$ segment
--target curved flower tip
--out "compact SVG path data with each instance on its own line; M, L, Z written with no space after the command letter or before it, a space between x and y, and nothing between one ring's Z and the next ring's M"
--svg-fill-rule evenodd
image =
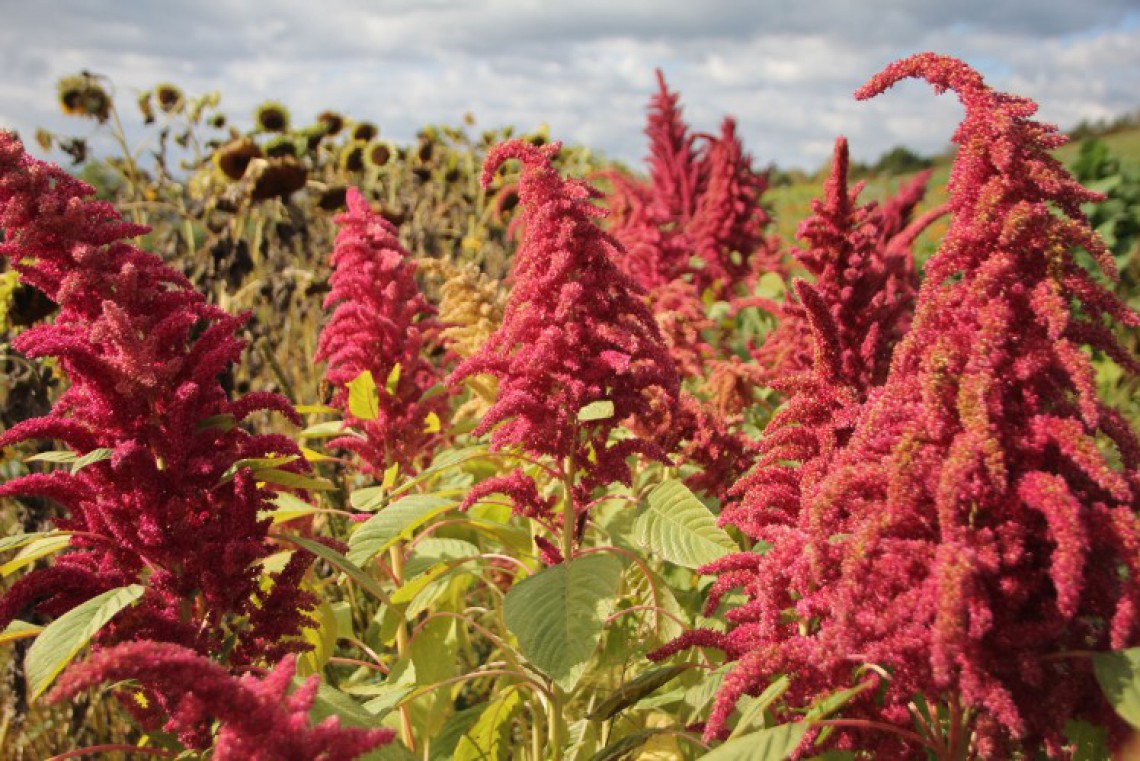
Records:
M485 159L481 179L481 183L484 188L489 188L496 172L502 164L511 159L519 160L525 168L541 167L550 163L559 153L562 145L561 141L555 141L539 146L522 139L513 139L499 144L490 150Z
M869 99L885 91L905 78L918 78L926 80L940 93L950 89L957 92L965 106L973 96L980 94L992 94L979 73L967 64L956 58L931 52L922 52L892 63L855 91L855 98L859 100ZM1032 110L1022 114L1027 116L1036 110L1035 104Z
M393 730L343 727L335 717L314 725L308 720L317 687L317 676L290 692L295 672L295 658L287 655L272 672L259 679L252 675L234 676L215 662L179 645L149 641L135 641L95 652L90 658L69 668L49 697L52 702L59 702L83 690L103 683L134 680L146 691L147 697L163 707L170 717L163 729L178 734L185 745L204 749L212 739L202 731L215 719L220 724L214 744L214 758L218 761L286 761L321 758L327 761L349 761L394 739Z

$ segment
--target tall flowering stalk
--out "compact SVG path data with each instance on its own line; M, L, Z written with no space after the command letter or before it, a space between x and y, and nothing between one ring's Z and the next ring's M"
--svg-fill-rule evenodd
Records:
M616 268L613 260L622 254L620 245L593 222L604 212L590 202L599 194L584 182L560 177L552 163L561 146L556 143L540 147L515 139L492 148L484 164L483 183L488 186L501 163L513 158L523 163L518 188L521 211L522 238L511 270L514 283L501 324L479 351L460 364L449 380L453 384L471 375L488 374L498 379L498 397L473 434L490 433L494 447L518 447L528 454L552 458L561 470L568 492L564 517L563 554L574 547L577 518L583 517L591 488L631 479L626 457L637 452L660 458L664 454L652 441L635 436L612 442L610 435L624 420L648 422L661 416L656 403L676 403L679 381L656 325L635 284ZM538 504L532 485L524 489L517 481L530 479L518 473L503 478L503 487L528 498L531 510L540 513L550 506ZM578 412L589 403L612 401L613 415L600 420L578 421Z
M647 290L653 291L683 277L693 282L698 296L711 287L717 297L728 297L756 271L775 266L779 256L763 233L770 221L759 200L767 187L767 176L752 169L752 159L742 149L733 118L725 118L719 136L693 134L684 122L677 94L669 91L660 70L658 74L659 91L651 99L646 133L650 146L648 182L640 182L618 174L609 175L615 189L607 202L615 212L610 228L627 252L616 264ZM694 256L702 263L694 267Z
M839 378L864 392L885 380L893 349L909 326L918 285L911 246L916 236L946 210L939 208L910 222L913 210L924 194L927 175L919 175L882 206L872 202L857 206L861 184L849 189L847 178L849 164L847 140L837 139L831 173L824 186L824 198L812 202L813 214L801 223L797 234L810 245L791 253L815 278L814 289L825 303L837 331L841 352ZM812 366L813 351L806 307L789 298L780 305L755 300L778 314L779 326L755 352L755 358L770 379L806 370Z
M738 697L761 689L777 672L794 675L788 705L801 705L851 684L860 664L870 665L861 678L872 686L844 708L846 720L833 742L876 750L885 757L1007 757L1042 746L1053 756L1063 755L1065 720L1078 717L1109 726L1118 740L1124 729L1097 687L1086 652L1135 646L1140 639L1140 521L1137 517L1140 444L1121 416L1095 398L1094 372L1082 344L1104 352L1134 372L1137 363L1121 351L1104 323L1111 318L1135 328L1140 320L1074 262L1073 249L1083 247L1111 274L1113 263L1079 209L1098 196L1078 185L1049 153L1065 140L1053 127L1030 119L1037 106L1025 99L992 91L975 71L955 59L925 53L894 63L857 92L869 98L907 77L925 78L939 91L955 90L967 113L954 138L960 148L950 180L950 229L928 266L912 327L897 349L885 385L871 394L846 444L831 456L824 475L802 489L772 553L723 567L718 592L742 584L750 600L729 612L729 633L693 632L686 641L724 648L738 663L719 695L707 732L718 735ZM925 725L917 736L909 705L917 693L948 708L946 727ZM1098 441L1117 452L1119 466L1102 454Z
M21 476L0 486L0 497L39 496L58 502L67 511L58 528L73 532L69 550L17 581L0 601L0 627L27 610L57 616L107 589L143 582L147 591L138 605L122 613L99 637L105 642L147 637L180 644L202 653L221 652L224 638L237 638L230 657L241 662L259 651L272 657L294 647L281 639L298 631L313 600L294 583L305 564L301 553L279 577L272 614L258 609L258 562L274 550L258 512L270 508L271 493L258 484L243 458L300 455L286 436L249 434L236 424L256 409L270 409L297 418L284 397L258 392L231 401L218 379L239 358L242 344L236 333L244 321L211 305L182 277L153 256L125 242L146 229L124 222L109 204L86 199L94 191L56 167L31 159L13 134L0 132L0 254L8 259L22 281L40 290L60 306L56 322L27 329L13 344L28 357L54 357L71 384L48 415L18 424L0 436L0 447L28 439L55 439L82 455L106 455L73 473L62 470Z
M340 226L332 259L331 289L323 305L333 312L319 339L316 360L329 362L326 377L335 390L332 405L342 410L348 423L363 434L336 438L329 444L353 451L363 459L365 472L376 473L395 463L409 469L421 461L438 438L426 423L430 415L443 416L448 401L444 394L424 399L424 393L443 378L439 370L423 354L436 331L435 310L426 302L415 280L416 264L398 241L396 227L373 210L357 188L350 188L347 195L348 211L335 219ZM360 420L349 412L347 385L365 371L370 371L379 389L377 418ZM393 388L386 388L388 377L398 377Z

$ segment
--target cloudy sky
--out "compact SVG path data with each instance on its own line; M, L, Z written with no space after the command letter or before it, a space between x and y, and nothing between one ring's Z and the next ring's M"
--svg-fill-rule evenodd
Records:
M255 105L269 97L283 101L302 122L328 107L379 123L385 136L403 142L425 123L456 123L469 111L483 127L511 124L527 130L546 122L556 138L589 145L617 158L636 161L644 154L642 125L657 66L680 94L694 128L713 131L724 113L736 115L746 146L759 162L815 169L827 159L835 135L847 135L856 159L871 160L898 143L928 153L944 149L960 112L951 97L935 98L927 87L907 84L868 104L853 101L851 91L890 61L924 49L959 56L980 70L994 86L1036 99L1043 118L1065 127L1140 109L1140 4L1135 0L960 0L956 2L909 0L814 0L808 4L767 0L576 0L572 3L549 0L226 0L38 0L8 3L0 18L0 124L30 136L36 125L80 135L95 133L93 125L59 115L53 88L58 77L84 69L111 77L125 112L132 111L135 93L170 79L192 93L221 90L224 109L238 125L249 125Z

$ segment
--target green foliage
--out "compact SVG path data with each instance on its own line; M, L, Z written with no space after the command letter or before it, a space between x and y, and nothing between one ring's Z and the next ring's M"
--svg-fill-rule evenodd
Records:
M654 554L668 561L687 568L697 569L739 548L726 532L717 526L715 516L692 492L679 481L665 481L648 494L646 507L639 516L634 526L635 541Z

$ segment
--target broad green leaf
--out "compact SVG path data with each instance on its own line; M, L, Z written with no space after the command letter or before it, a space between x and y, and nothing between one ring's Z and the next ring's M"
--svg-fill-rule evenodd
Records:
M416 633L409 646L410 655L416 671L417 681L420 685L436 684L457 675L459 665L456 659L445 655L456 651L453 633L456 625L454 618L438 617L428 621Z
M425 571L437 563L457 559L477 556L481 553L477 546L466 540L433 536L429 536L416 542L414 549L403 565L404 578L411 578Z
M865 682L854 687L838 691L814 703L804 716L806 720L821 719L837 711L848 703L859 694L871 688L873 682Z
M374 512L384 506L387 497L385 488L381 486L373 486L353 490L349 497L349 501L351 506L358 510L369 512Z
M376 420L379 414L378 399L378 390L371 372L366 370L347 384L349 412L355 417L361 420Z
M28 543L12 558L0 567L0 577L5 577L33 563L39 559L69 547L71 535L66 533L49 533Z
M489 702L472 726L461 736L455 748L453 759L457 761L506 761L511 750L509 732L511 719L521 703L517 689L508 689Z
M60 463L73 463L78 460L80 456L76 452L68 451L48 451L29 456L25 458L24 462L33 462L37 461L41 462Z
M612 418L615 411L614 403L610 400L599 400L587 404L581 408L578 412L577 418L579 422L587 422Z
M1095 654L1092 658L1095 676L1108 701L1120 716L1135 728L1140 729L1140 648L1129 649Z
M765 729L730 740L702 757L702 761L781 761L789 756L797 747L805 734L812 725L806 720Z
M532 664L553 678L563 690L571 691L583 673L586 663L596 648L608 617L613 609L622 571L621 562L609 554L596 553L582 556L548 568L514 585L504 599L504 614L507 627L518 640L520 650Z
M120 611L140 598L146 589L141 585L132 585L114 589L97 596L72 609L46 627L35 640L28 651L25 664L29 692L32 699L37 698L48 688L56 677L88 643L95 634Z
M345 556L326 546L308 538L287 534L274 534L276 538L287 540L325 560L343 572L364 589L382 601L388 604L388 596L377 580L373 578Z
M728 739L733 739L746 733L755 727L757 720L762 718L764 713L771 704L785 693L790 686L792 680L786 675L782 675L775 680L757 697L752 699L743 708L739 719Z
M426 588L442 576L452 570L452 566L445 562L440 562L425 572L407 581L394 591L390 598L393 605L406 605L411 602Z
M360 525L349 538L348 558L353 562L362 565L378 554L386 550L402 539L409 538L414 530L433 518L452 508L457 502L437 496L416 494L409 496L391 504Z
M338 716L342 725L371 728L377 726L376 716L369 712L349 695L326 683L322 679L319 683L318 690L309 712L310 723L316 724L332 716ZM307 677L295 676L292 681L295 689L307 682Z
M13 620L4 630L0 631L0 644L27 638L34 637L44 630L44 627L19 620Z
M619 687L587 714L587 718L594 720L607 720L626 708L632 706L687 670L688 666L673 665L653 669L640 675Z
M580 719L570 724L567 731L567 740L564 753L565 761L583 761L592 756L599 743L599 725L595 722L585 719Z
M647 506L634 523L634 536L637 543L669 562L692 569L696 569L738 549L737 545L725 531L717 526L716 516L679 481L666 481L649 493Z
M385 469L381 485L381 489L385 491L391 490L394 485L399 472L399 462L396 462Z

